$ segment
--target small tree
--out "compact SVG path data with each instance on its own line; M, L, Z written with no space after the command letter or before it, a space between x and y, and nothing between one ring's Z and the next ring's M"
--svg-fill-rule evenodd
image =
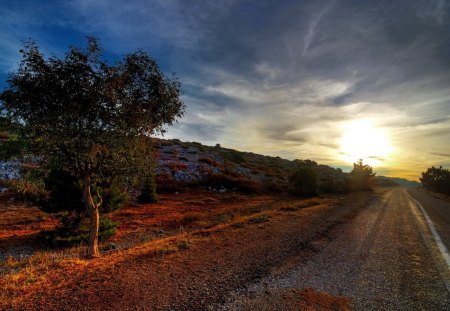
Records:
M435 191L443 193L450 194L450 171L442 167L443 166L438 167L434 167L428 168L426 172L422 172L420 179L421 182L424 187L429 189Z
M95 203L91 191L92 187L105 176L134 174L136 162L151 160L148 150L149 136L156 132L164 132L163 125L171 125L184 111L184 105L180 99L180 85L176 77L166 77L160 70L156 62L142 50L127 55L120 61L113 65L102 59L102 52L95 38L89 38L86 50L72 46L62 59L55 56L44 58L35 42L28 42L20 52L23 57L18 70L10 75L8 81L9 87L0 94L1 107L14 119L19 121L30 129L33 145L39 154L45 157L52 166L66 171L81 181L82 198L90 220L88 256L93 257L99 256L98 245L99 209L102 201Z
M295 160L296 166L297 166L295 170L289 177L289 192L294 195L301 196L312 196L317 195L318 191L318 179L316 171L317 163L313 161L309 160Z
M138 197L138 202L141 203L154 203L158 201L158 197L156 191L156 187L155 178L153 173L149 173L144 179L144 180L140 195Z
M376 174L373 171L372 167L366 164L364 164L362 158L358 162L353 164L353 168L349 175L348 185L349 191L367 190L371 190L373 187L373 180Z

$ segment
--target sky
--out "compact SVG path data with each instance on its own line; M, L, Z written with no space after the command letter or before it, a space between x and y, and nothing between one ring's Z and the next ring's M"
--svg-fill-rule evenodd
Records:
M17 69L20 58L19 51L26 39L33 38L46 56L62 56L69 46L86 46L86 36L98 37L108 59L117 60L141 47L155 59L166 74L174 72L182 84L183 100L187 107L185 115L177 124L169 129L165 137L198 142L291 159L313 159L319 163L349 169L360 156L380 175L418 179L421 172L434 165L450 166L450 1L440 0L369 1L353 0L224 0L220 1L190 0L95 0L49 1L27 0L15 1L0 0L0 89L5 88L8 73Z

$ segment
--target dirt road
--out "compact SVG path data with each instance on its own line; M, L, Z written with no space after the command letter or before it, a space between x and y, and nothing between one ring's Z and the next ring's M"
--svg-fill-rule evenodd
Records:
M305 263L278 275L268 277L244 291L236 292L227 304L220 306L220 310L286 310L292 307L292 301L285 298L292 296L292 292L308 288L350 298L352 310L450 310L450 298L448 290L449 279L449 269L439 249L419 207L404 188L397 188L389 191L373 202L356 217L341 227L337 238L327 245L325 249ZM424 201L424 205L430 205L431 199L422 193L415 193L418 200ZM441 218L438 223L442 233L450 225Z

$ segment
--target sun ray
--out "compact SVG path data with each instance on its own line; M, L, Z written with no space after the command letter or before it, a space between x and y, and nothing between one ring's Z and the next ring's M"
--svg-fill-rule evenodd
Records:
M369 120L358 120L350 123L345 126L340 142L340 150L343 160L351 163L355 162L359 159L364 159L364 162L372 166L380 164L392 151L392 149L389 138L385 130L380 128L374 127L372 122Z

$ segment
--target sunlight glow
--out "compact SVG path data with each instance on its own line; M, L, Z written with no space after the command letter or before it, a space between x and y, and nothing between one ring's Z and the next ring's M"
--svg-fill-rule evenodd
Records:
M380 162L385 160L388 155L393 151L387 133L382 129L373 126L371 121L367 120L357 120L359 121L354 121L346 125L340 142L341 155L343 160L350 163L354 163L359 159L363 159L365 164L366 163L373 166L380 164Z

